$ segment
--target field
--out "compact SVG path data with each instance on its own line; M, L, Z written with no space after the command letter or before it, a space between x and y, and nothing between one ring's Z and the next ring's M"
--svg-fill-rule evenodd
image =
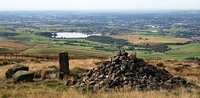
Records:
M131 34L129 35L125 35L113 36L114 38L118 38L125 39L132 43L136 44L147 43L151 44L162 43L183 43L188 41L192 41L190 39L184 38L178 38L170 36L168 36L154 35L156 36L152 35L134 34L135 35Z
M140 44L149 43L150 45L162 43L169 44L168 47L172 48L171 49L171 50L164 52L155 52L143 50L133 50L137 52L139 57L158 57L165 60L170 59L182 60L188 57L200 57L200 52L199 47L200 49L200 44L198 43L194 43L182 45L170 45L173 44L180 43L184 43L188 41L191 41L191 39L183 38L178 38L170 36L166 36L156 35L157 36L149 35L141 35L135 34L137 35L128 35L112 36L115 38L120 38L125 39L132 43L136 44Z
M27 48L28 48L28 46L17 42L17 41L12 40L2 39L2 41L0 41L0 48L4 48L8 49L13 52L19 52Z
M96 92L81 92L77 89L68 87L70 86L64 86L65 81L63 81L56 79L49 80L49 79L37 82L24 83L14 84L11 83L11 80L6 80L5 77L5 72L8 68L12 67L15 63L4 66L1 66L0 81L0 97L3 98L25 98L23 97L34 98L42 97L45 98L58 98L56 97L63 98L79 98L77 97L84 98L95 98L93 97L100 98L133 98L131 97L140 98L158 98L156 97L165 98L189 98L187 97L195 98L199 98L200 94L199 90L193 89L178 88L173 90L165 90L143 91L139 91L135 90L131 91L126 91L126 89L112 90L103 88ZM200 78L199 74L200 74L199 62L192 61L172 60L147 60L145 61L155 65L159 63L163 63L165 67L169 72L175 76L179 76L186 79L188 81L200 85ZM59 65L57 60L47 61L49 60L42 60L30 59L28 60L23 60L19 63L29 66L30 70L34 71L46 68L47 66L52 65L58 66ZM93 67L98 62L104 61L105 60L93 59L88 59L84 60L70 60L70 69L73 70L78 67L79 68L89 69ZM175 68L179 68L180 65L189 65L183 69L177 70L175 70ZM4 61L6 60L1 60Z
M167 51L163 53L159 52L154 52L142 50L135 50L137 53L139 57L158 57L165 60L171 59L172 60L182 60L188 57L200 57L199 55L200 52L199 47L200 49L200 44L196 43L192 44L182 45L181 46L173 45L168 46L172 48L172 50ZM130 52L131 54L131 51Z
M95 46L102 46L108 49L112 49L112 45L86 41L85 39L57 39L49 38L28 33L29 34L23 33L21 33L21 34L14 37L8 38L1 38L2 41L0 43L0 48L5 48L10 50L11 51L22 53L26 53L47 54L57 54L61 52L62 51L66 51L70 53L68 54L75 55L98 56L110 56L115 55L117 51L110 51L96 50L92 48ZM191 41L191 39L183 38L178 38L170 36L166 36L156 35L157 36L151 35L146 35L142 33L143 34L135 34L123 35L117 36L119 35L112 36L110 37L124 39L134 44L143 44L148 43L151 45L162 43L166 44L170 44L167 46L171 48L171 50L164 52L157 52L138 49L136 47L136 49L132 51L127 51L130 53L135 51L137 52L139 57L158 57L162 59L173 59L182 60L188 57L199 57L200 49L199 51L200 45L200 44L196 43L187 44L183 45L174 45L177 43L184 43L190 41ZM66 41L78 41L71 45L65 44ZM88 42L86 43L81 43L83 42Z
M9 52L26 53L31 53L48 54L57 54L61 52L62 51L66 51L73 55L78 55L95 56L110 56L114 54L116 54L115 53L103 51L97 50L92 49L92 47L87 47L79 45L81 43L79 43L76 45L64 45L65 39L62 39L58 41L51 41L53 40L45 37L39 36L38 36L31 34L24 34L17 36L13 38L7 39L1 39L4 40L0 42L0 48L4 48L9 49ZM83 39L79 39L77 40L81 40ZM72 39L75 40L77 39Z
M66 51L70 53L68 54L75 55L97 56L111 56L116 54L117 50L117 44L107 44L91 41L89 41L83 38L68 39L60 39L50 38L42 36L37 35L34 33L43 32L55 32L61 29L65 29L65 31L87 29L84 27L78 27L58 25L53 26L49 25L39 25L40 29L32 28L16 28L15 32L20 34L19 35L7 37L3 38L3 37L0 38L1 42L0 43L0 48L4 48L9 49L9 52L25 53L46 54L57 54L61 52L62 51ZM181 38L173 37L173 35L161 35L157 32L153 32L159 30L155 28L144 28L144 29L137 27L133 27L131 28L137 31L137 32L118 35L111 35L113 36L107 35L109 36L118 39L123 39L128 40L128 42L139 45L143 45L148 43L149 45L153 45L162 43L163 44L167 44L167 46L171 48L171 50L164 52L159 52L143 50L135 46L135 50L126 50L130 53L135 51L137 52L139 57L157 57L165 60L170 59L182 60L188 57L199 57L200 50L199 49L199 44L197 43L193 43L182 45L175 45L178 44L182 44L192 40L188 38ZM180 28L174 28L170 29L164 29L164 31L176 32L179 31L186 31L186 29ZM6 29L2 29L1 32L5 30L7 30L4 32L14 32L11 30ZM115 26L106 26L109 28L119 28L121 27ZM103 49L96 49L93 47L103 47ZM122 48L128 49L126 45ZM32 34L31 31L35 31ZM6 51L0 51L3 52L8 52ZM67 43L67 42L73 42L71 43ZM72 41L78 41L76 42Z

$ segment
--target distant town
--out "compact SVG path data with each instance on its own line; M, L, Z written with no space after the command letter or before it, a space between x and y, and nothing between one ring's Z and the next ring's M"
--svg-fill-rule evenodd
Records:
M32 11L1 11L0 14L0 49L2 53L8 52L23 53L58 54L61 51L69 51L70 54L77 55L91 55L102 56L113 55L119 49L124 49L130 52L136 51L140 52L140 56L144 57L148 56L152 57L182 59L193 57L199 57L200 27L200 10L170 10L168 11L112 11L108 12L100 11ZM16 47L22 45L24 47ZM193 46L193 50L189 49Z
M108 13L98 12L81 12L59 11L33 11L31 12L27 11L11 12L13 11L4 12L0 12L0 25L5 27L3 31L1 30L0 32L6 31L7 32L15 32L17 28L32 28L40 30L46 27L52 27L48 30L44 30L42 31L55 32L80 32L89 34L93 33L115 35L123 33L138 32L157 32L164 35L172 35L178 37L191 38L195 38L195 40L199 40L200 32L200 11L193 10L191 11L183 11L151 12L147 13L139 12L136 13L132 12L119 12L121 13L113 12ZM35 33L36 31L29 29L22 31L25 32L30 32ZM66 27L71 27L70 30ZM65 27L67 28L61 28Z

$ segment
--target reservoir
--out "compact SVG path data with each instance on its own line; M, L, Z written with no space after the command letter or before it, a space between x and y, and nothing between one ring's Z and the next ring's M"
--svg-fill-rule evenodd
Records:
M54 37L57 38L86 38L93 35L100 36L102 35L100 34L90 34L92 35L85 34L78 32L57 32L59 33L55 33L58 35Z

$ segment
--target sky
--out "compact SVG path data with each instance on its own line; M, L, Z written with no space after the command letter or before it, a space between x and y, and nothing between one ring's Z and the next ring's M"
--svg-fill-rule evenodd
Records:
M0 11L11 11L26 10L24 11L31 10L174 10L172 9L178 10L182 10L187 9L191 10L195 9L196 10L200 10L200 0L0 0Z

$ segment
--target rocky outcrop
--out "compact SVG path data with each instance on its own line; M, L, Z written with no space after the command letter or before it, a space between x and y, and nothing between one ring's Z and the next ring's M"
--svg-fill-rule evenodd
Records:
M184 79L179 77L175 77L166 70L166 69L162 68L158 68L151 64L149 64L142 59L138 58L136 58L136 53L130 54L128 57L126 52L124 51L120 52L117 56L112 57L107 61L98 65L98 66L93 68L83 75L80 79L76 81L72 80L67 80L66 85L77 83L71 87L80 87L83 89L90 89L95 90L99 89L103 87L110 88L125 88L143 90L151 90L163 88L164 89L171 89L177 87L190 87L199 88L198 86L192 83L188 82Z
M16 64L16 65L6 71L5 76L6 74L6 78L12 78L13 74L20 70L23 70L28 71L29 69L30 68L24 65L18 64Z

